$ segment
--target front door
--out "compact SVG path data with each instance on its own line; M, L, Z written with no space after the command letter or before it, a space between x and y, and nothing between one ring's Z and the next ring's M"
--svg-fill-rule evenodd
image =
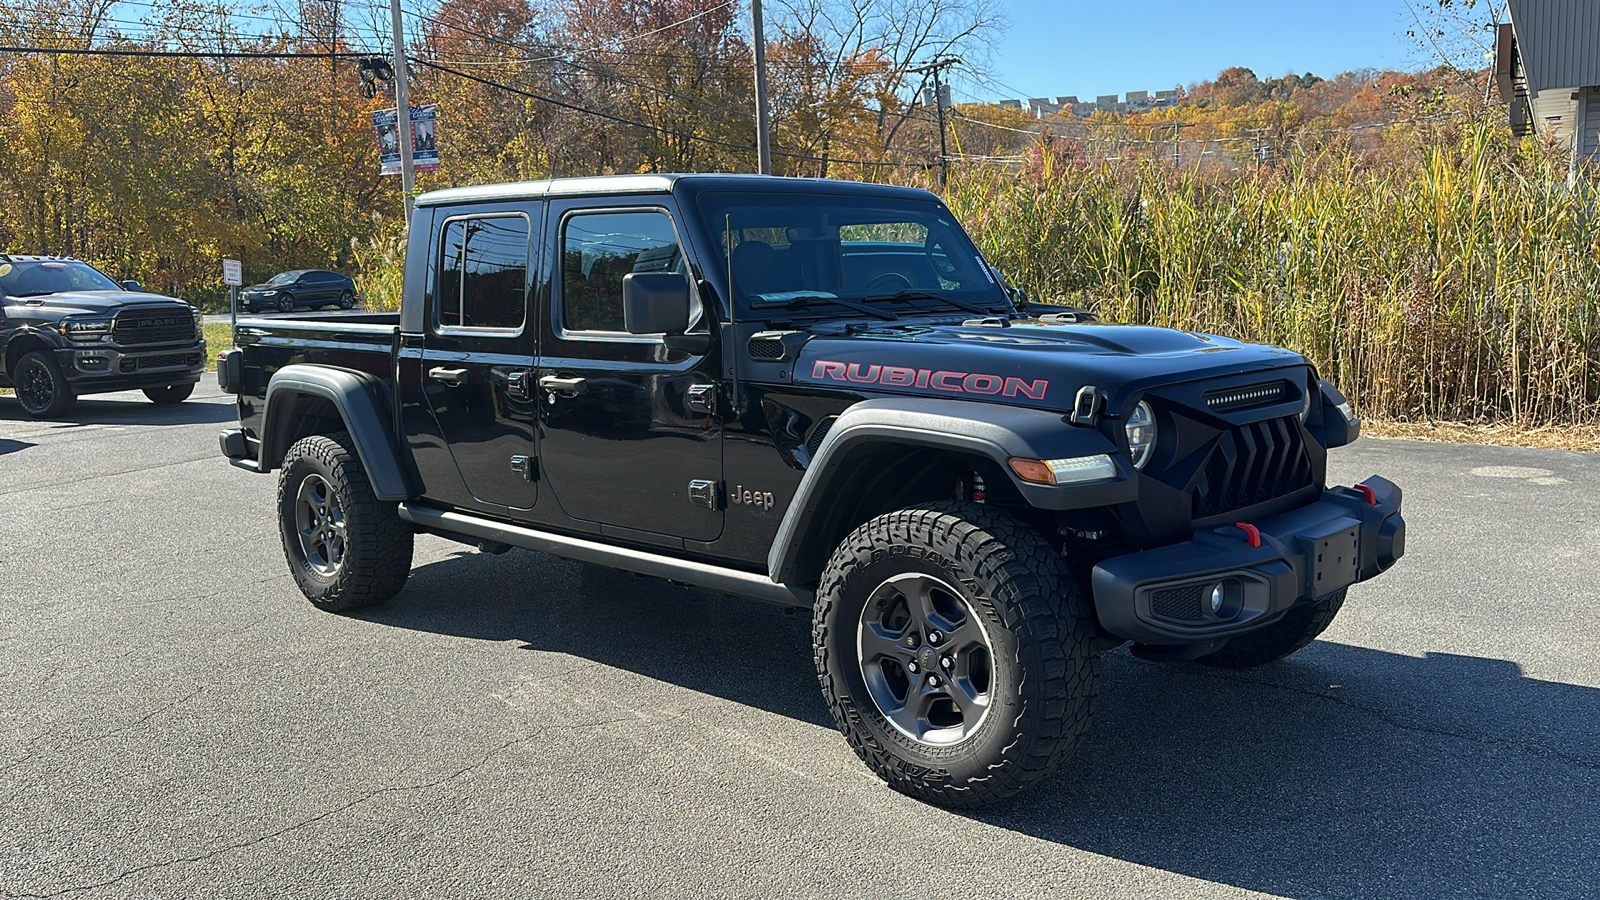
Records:
M660 336L628 335L623 324L622 278L630 272L676 271L695 284L668 196L598 210L582 202L551 203L546 242L551 273L551 309L541 333L542 351L536 384L544 423L540 456L556 502L569 518L599 525L603 532L647 543L716 539L723 529L717 485L722 477L721 421L715 400L716 366L712 356L698 356L666 347ZM708 328L703 314L691 330Z
M537 496L536 431L537 401L528 388L538 324L527 314L537 216L524 209L485 207L438 221L430 268L428 312L419 371L423 393L455 470L455 478L443 477L439 487L429 484L429 493L459 504L490 510L532 510Z

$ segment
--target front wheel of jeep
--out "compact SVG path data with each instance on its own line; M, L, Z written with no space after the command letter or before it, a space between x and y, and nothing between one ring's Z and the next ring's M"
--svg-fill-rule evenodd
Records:
M851 747L891 787L915 798L948 807L974 808L1005 799L1041 781L1065 763L1089 727L1101 669L1091 605L1054 549L1020 519L973 504L936 504L884 514L858 527L833 553L819 585L813 625L814 652L824 699Z
M347 432L305 437L293 445L284 458L278 485L278 509L282 544L292 575L305 597L321 610L345 612L380 603L398 593L409 577L413 551L413 533L398 515L396 503L377 500Z

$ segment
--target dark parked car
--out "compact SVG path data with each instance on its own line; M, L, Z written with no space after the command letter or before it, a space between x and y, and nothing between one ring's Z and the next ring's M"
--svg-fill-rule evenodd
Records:
M343 309L353 309L356 299L355 286L351 278L340 273L324 270L293 270L278 274L264 283L243 288L240 295L240 304L244 309L256 311L274 308L282 312L290 312L297 308L320 308L335 305Z
M173 404L188 399L206 366L206 347L197 310L181 300L144 292L137 282L120 283L86 262L68 258L0 254L0 387L11 387L26 414L40 419L68 412L79 395L139 389L157 404Z

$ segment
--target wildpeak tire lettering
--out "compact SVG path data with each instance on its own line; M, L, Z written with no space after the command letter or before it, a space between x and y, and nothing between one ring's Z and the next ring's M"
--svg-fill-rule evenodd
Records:
M886 365L819 360L814 363L812 379L846 383L877 384L889 387L911 387L959 393L1013 397L1022 396L1037 400L1044 400L1049 382L1045 379L1027 380L990 374L914 368Z

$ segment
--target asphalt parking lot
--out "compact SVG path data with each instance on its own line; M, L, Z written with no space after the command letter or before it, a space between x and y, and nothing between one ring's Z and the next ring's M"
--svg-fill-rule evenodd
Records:
M1335 455L1335 480L1383 473L1406 488L1410 553L1389 576L1357 589L1325 637L1289 661L1243 674L1145 662L1109 653L1094 731L1076 761L1042 789L1001 808L965 816L918 804L881 787L832 728L816 689L804 616L523 552L488 557L435 538L421 538L411 583L390 605L350 618L313 611L286 575L273 517L274 480L233 470L217 454L215 434L233 407L209 385L182 407L159 409L134 393L87 399L63 422L27 422L9 397L0 404L0 897L830 896L1596 896L1600 883L1600 455L1370 440Z

